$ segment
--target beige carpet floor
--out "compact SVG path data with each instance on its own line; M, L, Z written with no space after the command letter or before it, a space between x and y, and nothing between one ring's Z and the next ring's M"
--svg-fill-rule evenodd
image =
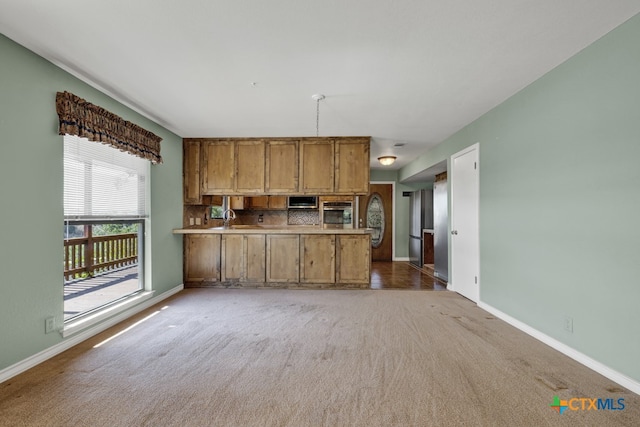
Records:
M519 331L454 293L399 290L260 290L190 289L0 385L0 426L550 426L573 425L604 426L640 426L640 397ZM569 411L559 415L550 406L555 395L565 400L574 397L624 399L625 410Z

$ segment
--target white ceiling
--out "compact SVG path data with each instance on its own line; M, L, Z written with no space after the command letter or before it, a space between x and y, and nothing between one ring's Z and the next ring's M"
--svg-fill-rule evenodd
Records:
M385 153L399 156L392 168L402 167L640 11L640 0L229 0L225 1L203 0L0 0L0 32L183 137L315 136L316 132L316 102L310 97L318 92L327 96L320 104L319 135L372 135L372 168L382 168L374 159Z

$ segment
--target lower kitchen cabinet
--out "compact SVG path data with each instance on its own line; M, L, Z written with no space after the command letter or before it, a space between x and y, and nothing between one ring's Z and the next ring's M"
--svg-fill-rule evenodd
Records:
M337 235L336 256L337 261L336 270L336 283L340 283L345 284L349 283L367 285L370 283L370 234L364 235Z
M335 272L336 268L335 255L336 235L300 235L300 283L325 283L330 284L335 283Z
M275 283L299 283L299 235L295 234L268 234L266 238L266 282Z
M219 282L221 278L220 260L221 236L218 234L195 234L185 236L185 242L184 281L193 283L202 282Z
M280 230L255 232L241 232L231 230L219 232L190 233L185 236L184 282L187 287L255 287L354 288L368 288L370 283L371 265L370 234L348 234L325 232L284 233Z
M221 249L221 282L265 282L265 235L259 234L227 234L222 236Z
M244 280L248 282L265 282L266 274L266 236L262 234L258 235L244 235L244 251L245 269Z

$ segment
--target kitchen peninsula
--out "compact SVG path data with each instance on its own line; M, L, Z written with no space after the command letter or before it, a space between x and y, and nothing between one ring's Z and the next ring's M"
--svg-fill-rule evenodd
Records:
M370 280L370 229L327 230L314 226L233 226L227 227L214 227L207 229L176 229L173 233L185 235L185 286L192 287L206 286L221 287L275 287L298 288L368 288Z
M298 138L189 138L183 140L184 156L184 207L183 228L172 231L184 237L184 282L186 287L242 287L331 288L368 288L370 283L371 238L370 231L352 223L344 228L326 228L322 226L321 209L291 210L285 201L292 196L311 196L327 200L354 200L356 195L367 194L369 189L369 137L302 137ZM209 215L211 206L219 204L222 199L226 209L233 208L238 215L237 219L226 225Z

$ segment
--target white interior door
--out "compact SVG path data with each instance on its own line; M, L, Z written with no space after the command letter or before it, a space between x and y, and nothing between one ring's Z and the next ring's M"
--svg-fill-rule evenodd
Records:
M451 266L450 282L453 290L475 302L479 300L480 279L479 272L479 144L475 144L451 157Z

